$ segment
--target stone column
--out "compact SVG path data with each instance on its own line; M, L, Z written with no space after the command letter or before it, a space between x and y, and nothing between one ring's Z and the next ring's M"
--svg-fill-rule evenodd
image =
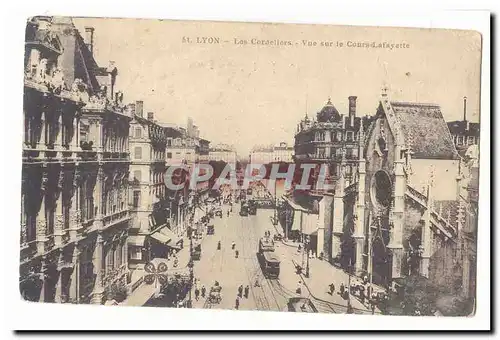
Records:
M344 208L344 204L343 200L344 196L344 178L342 171L337 182L336 187L334 198L333 211L333 217L332 240L332 257L335 257L340 254L341 250L340 243L340 238L343 233Z
M47 282L46 284L47 274L47 269L45 263L44 264L45 259L42 259L42 266L40 274L40 279L41 283L40 294L39 302L45 302L46 298L45 290L46 288Z
M62 297L62 290L63 272L63 268L60 268L58 271L58 279L55 287L55 291L54 302L57 303L61 303L63 302Z
M64 205L63 192L65 188L64 181L65 181L64 174L64 168L61 168L57 187L56 208L55 216L54 233L54 241L56 246L60 246L62 243L62 237L65 233L64 226Z
M93 260L94 270L95 268L96 278L94 288L92 293L91 304L102 304L102 300L104 291L103 286L103 281L104 277L103 268L102 264L104 259L103 243L104 241L102 235L99 233L97 237L96 244L94 252Z
M75 240L77 236L77 232L80 227L81 219L80 206L81 202L79 202L80 198L80 194L81 188L80 189L81 181L81 176L79 166L77 163L75 166L75 171L73 179L72 188L72 192L73 194L71 200L70 212L70 216L69 235L72 240Z
M45 243L47 240L47 234L46 236L47 229L47 225L45 213L46 209L46 198L48 179L47 169L43 167L42 172L43 170L41 189L41 195L42 195L40 207L37 218L36 223L36 237L38 254L42 255L45 251Z
M38 142L37 143L37 149L45 149L45 148L47 141L45 138L46 132L47 127L46 126L47 121L46 117L47 113L44 111L43 110L40 114L40 138Z
M103 225L103 207L106 202L103 202L103 191L105 190L104 185L105 178L104 169L100 163L98 170L97 176L97 180L95 188L94 202L97 207L97 214L94 219L94 225L98 230L102 229Z
M429 182L427 186L427 206L425 211L423 217L424 224L422 230L421 243L423 250L422 257L420 263L420 275L429 278L429 273L430 259L432 252L432 238L431 223L430 221L431 217L431 213L434 207L433 194L433 175L432 171L429 178Z
M72 301L78 303L79 299L80 284L79 279L80 281L80 250L77 243L76 243L74 248L72 261L73 263L73 268L70 279L70 290L69 294Z
M62 147L63 141L62 137L63 123L63 111L62 109L58 111L57 128L54 130L57 132L55 142L55 148L56 150L60 150Z
M73 119L73 129L72 144L72 148L76 150L79 150L80 136L80 126L79 122L80 120L78 116L76 114Z
M391 205L390 219L389 223L392 223L392 231L390 234L390 239L388 247L392 252L392 279L398 278L402 275L401 270L403 255L403 239L404 217L404 198L406 187L406 180L403 167L404 167L404 163L402 159L395 161L395 177L396 177L394 185L394 199L392 207Z
M96 139L97 143L96 147L98 152L102 152L104 149L104 124L99 120L97 120L96 123Z
M354 236L356 244L356 271L359 275L362 273L364 264L363 258L364 252L365 230L365 194L366 166L364 158L360 153L360 159L358 169L358 193L354 211L355 216L354 225ZM362 152L362 148L360 147L360 152Z

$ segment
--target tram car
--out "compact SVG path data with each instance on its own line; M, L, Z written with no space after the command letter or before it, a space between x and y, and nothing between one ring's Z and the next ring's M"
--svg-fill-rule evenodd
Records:
M266 278L278 278L280 273L280 260L276 254L272 251L262 252L257 254L260 265L263 273Z
M269 237L262 237L259 241L259 253L268 252L272 252L276 249L275 248L274 240Z

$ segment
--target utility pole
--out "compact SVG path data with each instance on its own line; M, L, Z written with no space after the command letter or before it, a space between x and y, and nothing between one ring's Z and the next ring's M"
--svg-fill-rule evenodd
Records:
M279 224L277 222L277 188L276 190L277 183L275 179L274 184L274 212L273 225L277 226L275 225Z
M373 286L372 288L373 280L373 251L372 246L373 248L372 233L372 223L369 224L368 245L368 263L369 283L369 289L370 293L368 297L369 300L371 300L371 295L373 295ZM372 309L372 314L374 314L374 309Z

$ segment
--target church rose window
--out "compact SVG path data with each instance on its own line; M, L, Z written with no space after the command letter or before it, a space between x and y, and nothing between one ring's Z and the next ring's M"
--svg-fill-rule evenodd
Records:
M392 194L392 185L391 180L387 172L381 170L376 172L372 180L371 191L371 195L373 204L381 207L386 208L390 205Z

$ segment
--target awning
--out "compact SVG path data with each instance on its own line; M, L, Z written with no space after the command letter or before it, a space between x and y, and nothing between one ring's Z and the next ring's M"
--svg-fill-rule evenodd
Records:
M302 217L302 211L296 210L294 212L294 218L292 223L291 230L299 230L301 229Z
M180 248L176 246L183 241L183 239L176 236L174 232L171 231L168 227L164 227L158 232L160 233L165 237L169 239L165 243L169 244L167 245L173 248Z
M318 219L319 215L316 214L302 213L302 233L305 234L310 235L317 231L318 227Z
M128 245L137 246L144 246L146 236L140 235L134 235L128 237L127 240Z
M162 285L158 285L150 284L143 282L140 286L129 295L127 299L119 305L132 306L144 306L154 295L160 291Z
M163 233L159 231L155 232L156 233L151 234L151 237L155 239L161 243L166 244L172 239L168 237L168 236Z

